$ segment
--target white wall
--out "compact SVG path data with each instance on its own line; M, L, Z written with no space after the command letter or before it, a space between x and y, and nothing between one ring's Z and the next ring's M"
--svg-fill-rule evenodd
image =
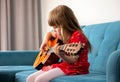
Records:
M50 10L57 6L57 5L62 4L69 6L74 12L78 20L81 25L86 25L100 23L113 21L120 20L120 0L41 0L41 10L42 14L41 12L42 18L41 16L42 20L41 18L42 22L42 38L43 38L46 32L50 30L50 26L49 28L47 21L48 15Z

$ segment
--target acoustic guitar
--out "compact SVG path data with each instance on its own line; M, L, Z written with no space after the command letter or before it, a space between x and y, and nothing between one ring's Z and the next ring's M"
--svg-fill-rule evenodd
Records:
M34 62L33 67L38 70L42 68L42 67L46 65L50 65L54 63L58 63L59 59L59 57L58 56L54 54L53 47L57 42L59 42L57 38L55 38L50 40L49 39L48 44L45 49L45 52L42 52L40 51L37 56ZM80 49L84 47L84 44L81 44L80 42L78 43L72 43L61 45L60 46L60 50L66 52L67 54L76 55L80 50Z

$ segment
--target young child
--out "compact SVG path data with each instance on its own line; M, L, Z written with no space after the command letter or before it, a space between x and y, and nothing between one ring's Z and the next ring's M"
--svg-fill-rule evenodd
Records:
M27 77L26 82L51 82L49 81L57 77L67 75L87 74L89 73L89 65L90 65L88 61L88 53L90 49L91 51L91 47L90 43L86 37L81 29L79 24L72 10L68 7L64 5L59 5L50 12L48 20L48 24L53 27L54 31L48 32L45 37L41 45L41 51L44 51L45 49L45 47L48 41L52 37L58 38L63 41L64 44L72 43L76 43L80 42L84 44L84 48L78 54L73 56L74 55L67 54L63 51L60 51L60 46L58 42L53 48L55 54L62 59L62 62L46 66L45 66L40 70L32 74Z

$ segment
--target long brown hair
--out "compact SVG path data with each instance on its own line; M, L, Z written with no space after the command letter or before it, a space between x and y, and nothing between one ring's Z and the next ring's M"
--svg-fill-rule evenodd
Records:
M64 36L62 35L67 33L65 32L69 33L72 33L77 30L78 30L83 33L83 35L87 38L84 34L81 28L80 27L79 23L74 14L72 10L68 7L64 5L60 5L56 7L50 12L48 20L48 24L51 26L61 26L62 28L61 29L61 33L63 38L63 42L66 38L65 34ZM89 39L87 43L89 47L89 49L91 52L91 46L89 41Z

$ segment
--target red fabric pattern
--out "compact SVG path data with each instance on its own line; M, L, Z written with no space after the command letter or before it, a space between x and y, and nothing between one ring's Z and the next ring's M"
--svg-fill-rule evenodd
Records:
M89 65L90 65L88 61L88 46L86 44L87 40L84 35L80 32L79 31L75 31L72 35L69 41L69 43L78 42L84 43L85 45L83 49L80 53L79 56L78 61L73 64L70 64L64 61L60 62L62 63L53 64L51 67L47 66L43 67L42 69L43 71L47 71L53 68L59 67L57 68L59 68L67 75L72 75L81 74L85 74L89 73L89 69L88 71L89 67Z

